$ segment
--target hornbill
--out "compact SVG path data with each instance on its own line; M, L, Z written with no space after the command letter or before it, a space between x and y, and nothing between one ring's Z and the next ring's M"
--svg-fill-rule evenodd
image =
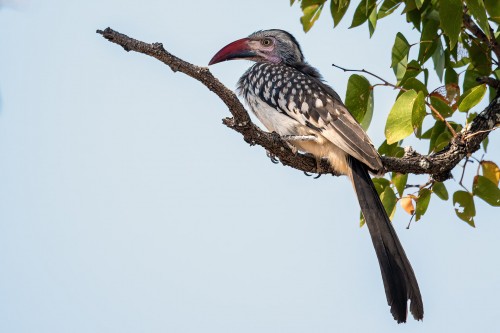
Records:
M274 131L294 149L311 154L318 160L326 158L336 173L347 175L352 182L374 246L379 263L388 303L394 318L398 323L405 322L407 318L407 301L410 300L410 311L415 319L419 320L423 318L423 305L419 288L414 272L385 210L380 200L369 173L380 174L384 172L380 156L366 133L346 108L338 94L324 82L319 72L305 61L300 47L296 39L288 32L277 29L259 31L229 44L216 53L209 63L209 66L226 60L241 59L251 60L257 62L245 72L238 82L238 90L261 123L270 131Z

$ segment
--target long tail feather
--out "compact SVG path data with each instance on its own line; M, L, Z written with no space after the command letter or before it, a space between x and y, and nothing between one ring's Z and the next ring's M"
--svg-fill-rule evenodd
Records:
M391 312L394 318L398 323L406 322L407 314L407 301L411 300L410 311L415 319L419 320L423 319L424 310L421 296L418 284L413 270L379 197L365 165L351 157L349 161L352 169L350 176L357 195L362 212L369 230L379 263L388 303L391 308Z

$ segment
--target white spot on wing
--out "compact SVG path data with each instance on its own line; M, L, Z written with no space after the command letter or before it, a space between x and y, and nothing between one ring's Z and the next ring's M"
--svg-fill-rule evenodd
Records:
M322 103L321 99L317 98L315 102L315 106L318 108L324 107L323 106L323 101Z
M304 113L308 112L309 108L309 105L305 102L303 102L301 106L301 111Z

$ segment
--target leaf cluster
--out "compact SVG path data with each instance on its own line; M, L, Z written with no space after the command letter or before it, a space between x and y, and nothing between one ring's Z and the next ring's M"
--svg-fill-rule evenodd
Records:
M400 157L404 155L403 143L411 137L427 143L429 154L437 153L457 138L457 134L477 116L476 106L488 96L489 100L499 96L497 91L500 80L499 60L500 56L500 0L386 0L382 1L368 0L353 1L349 0L330 0L330 13L336 28L351 6L353 10L350 28L367 25L370 37L375 33L377 22L390 15L400 14L411 27L419 32L419 39L409 41L402 32L397 32L388 62L393 70L394 78L390 81L364 70L347 70L370 75L377 81L373 83L361 74L351 74L347 86L345 104L364 128L368 128L374 112L374 86L387 86L400 90L385 122L385 140L379 148L379 154L387 156ZM433 195L445 201L450 198L445 184L431 179L425 184L416 186L407 185L408 175L392 173L389 178L374 178L375 185L389 216L393 216L399 200L403 209L418 221L424 215ZM500 191L498 187L498 165L492 162L470 156L465 160L464 170L474 159L479 165L468 189L464 184L463 171L458 184L460 188L451 195L457 217L474 227L475 206L474 199L479 198L494 206L500 206ZM300 20L305 32L310 30L327 4L328 0L299 0L303 15ZM437 87L430 86L429 75L436 75L440 83ZM486 77L498 84L489 87L480 79ZM482 143L482 154L487 153L488 139Z

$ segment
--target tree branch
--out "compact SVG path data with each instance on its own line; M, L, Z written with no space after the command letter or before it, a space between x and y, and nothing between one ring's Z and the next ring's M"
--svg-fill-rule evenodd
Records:
M109 41L121 46L127 51L133 51L151 56L166 64L175 72L179 71L199 81L218 96L228 108L233 117L222 119L225 125L243 135L245 141L253 145L260 145L278 158L283 164L308 173L329 173L337 176L325 159L318 166L314 158L306 154L294 153L284 141L275 133L264 132L252 123L248 113L235 94L210 73L209 68L196 66L176 57L164 49L161 43L148 44L115 31L110 28L96 31ZM449 145L439 152L431 155L422 155L409 148L405 149L405 156L401 158L383 156L382 160L386 171L393 171L402 173L429 174L438 181L442 181L450 177L450 171L465 157L480 149L480 144L500 122L500 96L497 96L484 111L477 116L474 121L457 134Z
M477 38L487 45L493 52L496 56L500 62L500 45L496 42L495 38L489 39L486 35L477 25L472 19L470 15L467 14L467 9L468 8L464 7L464 12L463 19L464 27L468 30Z

